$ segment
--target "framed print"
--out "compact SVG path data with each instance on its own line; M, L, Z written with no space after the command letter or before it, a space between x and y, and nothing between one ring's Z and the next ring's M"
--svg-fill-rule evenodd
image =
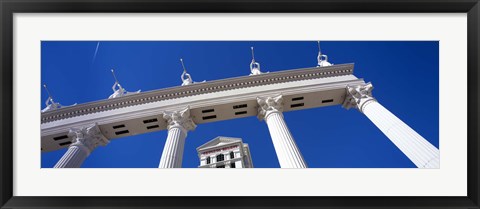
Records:
M478 1L421 1L407 2L337 1L254 1L153 1L140 2L126 1L14 1L2 1L2 57L1 202L2 208L106 207L192 208L219 207L264 208L283 207L356 208L384 207L389 208L479 208L478 141Z

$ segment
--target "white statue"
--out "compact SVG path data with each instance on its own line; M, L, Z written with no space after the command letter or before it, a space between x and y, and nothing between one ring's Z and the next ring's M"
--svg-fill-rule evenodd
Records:
M189 85L191 84L198 83L193 81L191 75L188 73L187 72L183 62L183 59L180 59L183 69L183 72L181 76L182 82L181 86ZM206 82L205 80L201 82Z
M320 41L318 41L318 48L319 50L317 58L318 63L317 67L322 67L331 66L334 64L329 63L328 60L328 56L324 54L321 53L320 45Z
M58 103L56 103L54 102L52 97L50 95L46 101L46 107L41 111L42 113L45 112L53 110L60 108L61 108L61 105Z
M114 92L113 94L109 96L109 100L111 98L114 98L122 96L126 94L126 91L123 87L122 89L121 85L117 82L116 81L112 87L113 92Z
M191 74L186 73L186 72L185 70L182 74L181 79L182 77L182 86L189 85L193 83L192 79L190 75Z
M45 112L58 109L64 107L64 106L59 103L54 102L54 101L46 85L43 85L47 92L49 96L47 100L46 101L46 107L42 110L41 111L42 113ZM72 105L71 106L77 105L76 104L76 103ZM66 107L68 107L67 105Z
M183 69L183 72L181 76L182 82L182 86L193 84L193 81L189 73L187 73L186 69L183 62L183 59L180 59Z
M253 75L258 75L263 73L260 70L260 65L259 63L255 61L254 54L254 49L255 48L251 47L252 55L252 60L250 64L250 68L251 72L250 76Z
M113 76L115 80L115 82L113 86L112 85L113 94L109 96L108 100L109 99L125 96L126 95L139 93L142 90L139 90L135 92L129 92L124 89L120 84L117 79L114 73L114 72L113 68L111 71Z

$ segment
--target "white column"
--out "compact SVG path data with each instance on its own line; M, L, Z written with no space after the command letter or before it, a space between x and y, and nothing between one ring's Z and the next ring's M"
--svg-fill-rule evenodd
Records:
M289 130L283 118L282 109L283 111L283 101L282 94L274 97L256 98L259 105L258 116L260 120L264 119L266 121L273 143L281 168L306 168L307 166L296 144L294 139Z
M185 141L187 134L188 130L193 130L196 126L192 120L190 116L190 109L187 107L186 109L179 111L168 112L164 112L163 118L167 120L168 128L168 134L167 138L161 158L159 165L159 168L180 168L182 165L183 154Z
M97 124L93 124L93 125L79 129L70 129L69 133L68 135L73 138L73 143L69 147L67 151L54 167L55 168L79 168L92 151L98 146L101 145L103 146L109 143L109 141L101 132Z
M419 168L439 168L439 150L429 142L410 127L393 114L380 104L372 96L371 92L373 88L372 84L368 82L368 84L356 86L347 86L347 95L343 106L348 109L354 107L367 116L392 142Z

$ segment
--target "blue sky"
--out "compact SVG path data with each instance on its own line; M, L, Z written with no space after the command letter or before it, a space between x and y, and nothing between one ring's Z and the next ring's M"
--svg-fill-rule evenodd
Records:
M261 64L262 70L271 72L316 66L318 49L316 41L109 41L101 41L97 48L98 41L42 41L41 54L41 83L47 85L55 100L63 105L82 103L107 99L112 92L113 78L109 69L115 69L116 75L123 87L130 91L147 91L180 85L182 69L179 59L183 58L187 69L194 81L213 80L249 75L251 58L250 47L255 46L255 58ZM329 61L334 64L355 63L354 75L374 84L373 96L384 106L438 148L439 142L439 43L435 41L321 41L322 53L329 55ZM347 110L338 105L283 113L285 120L308 166L312 168L414 168L414 164L364 115L355 109ZM199 164L196 148L217 136L239 137L250 146L254 166L258 168L280 168L266 123L254 117L238 119L197 125L196 130L189 132L186 140L183 163L183 167L196 168ZM115 139L106 146L99 147L87 158L82 167L87 168L157 168L167 135L167 130L157 132ZM67 150L66 149L41 154L41 168L51 168ZM42 89L39 111L44 108L48 93Z

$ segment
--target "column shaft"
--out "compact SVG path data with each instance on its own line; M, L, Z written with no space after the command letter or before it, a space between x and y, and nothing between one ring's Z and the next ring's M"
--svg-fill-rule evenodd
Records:
M167 124L168 134L167 138L161 158L159 165L159 168L180 168L182 165L183 154L185 141L187 134L188 130L195 130L196 125L190 116L190 109L191 108L187 107L181 110L171 112L166 110L163 114L163 118L167 120Z
M68 135L73 138L72 143L69 147L67 151L57 163L53 168L78 168L82 165L84 161L97 146L104 146L109 143L109 140L102 134L100 129L96 123L79 129L71 128Z
M372 100L363 105L362 112L386 135L418 168L439 168L439 150L411 128L376 101Z
M184 147L186 136L186 131L179 127L173 127L169 129L167 138L161 158L159 168L181 168L182 164L183 155Z
M283 118L283 114L280 112L274 112L267 115L265 119L274 145L281 168L307 168L306 164L296 144L294 139L291 134Z
M70 146L67 151L54 167L55 168L79 168L82 164L89 154L85 148L83 148L76 146Z

